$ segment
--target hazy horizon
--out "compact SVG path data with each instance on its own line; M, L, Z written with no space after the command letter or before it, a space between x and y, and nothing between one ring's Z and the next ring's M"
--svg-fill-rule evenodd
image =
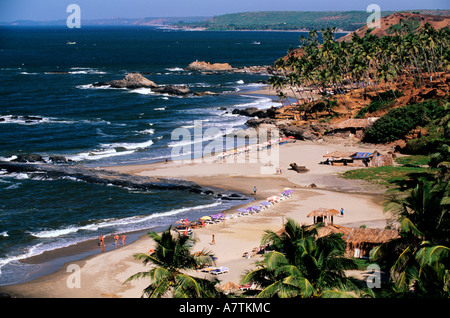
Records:
M0 4L0 22L11 22L19 20L50 21L66 19L69 15L66 11L68 5L74 4L80 5L82 18L87 20L120 18L127 19L135 19L149 17L159 17L163 18L178 17L210 17L224 14L244 12L267 11L365 11L368 5L374 3L379 5L382 11L423 10L443 10L450 9L450 1L442 0L431 0L426 2L415 0L399 0L394 2L385 0L379 1L371 0L367 1L351 0L341 3L331 0L322 0L310 1L305 3L297 0L279 0L275 3L270 0L230 0L226 1L220 0L213 1L199 0L166 0L165 2L148 0L98 0L94 1L90 0L3 0Z

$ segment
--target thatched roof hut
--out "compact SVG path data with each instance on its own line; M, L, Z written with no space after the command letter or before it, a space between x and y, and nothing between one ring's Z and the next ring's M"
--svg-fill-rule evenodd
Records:
M398 231L394 230L389 230L373 228L353 228L348 234L343 237L347 244L347 255L355 257L365 257L369 256L370 250L376 246L387 242L391 240L396 239L400 237Z
M339 225L335 224L329 224L329 225L322 227L321 226L318 230L318 235L321 237L331 234L342 233L344 238L351 232L352 228Z
M238 291L240 288L240 286L230 281L231 282L226 283L226 284L219 287L222 291L226 292L226 293L234 291Z
M335 209L324 208L320 208L312 211L307 215L307 217L316 216L322 216L335 215L339 214L339 211Z
M350 136L350 134L354 135L359 138L363 136L363 131L371 126L379 117L370 117L365 119L359 119L353 118L345 120L336 124L332 126L332 132L335 134L345 136Z
M319 237L323 237L330 234L343 233L342 239L346 242L346 256L359 258L368 257L370 252L374 247L400 237L398 231L394 230L389 230L374 228L354 228L333 224L328 224L322 227L319 227L318 232ZM279 236L283 234L285 230L284 227L275 233Z
M309 217L313 217L313 224L322 222L326 225L331 224L333 224L333 216L339 214L339 211L335 209L321 208L312 211L306 216Z

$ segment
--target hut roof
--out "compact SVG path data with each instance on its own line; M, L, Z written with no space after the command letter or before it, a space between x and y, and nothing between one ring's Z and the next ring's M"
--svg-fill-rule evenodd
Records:
M344 235L344 237L350 233L352 229L353 228L341 226L336 224L329 224L325 226L319 228L318 231L320 237L325 236L330 234L343 233Z
M358 128L366 128L371 125L379 118L377 117L369 117L371 118L363 119L354 119L356 118L346 120L341 122L334 125L334 129Z
M388 230L372 228L353 228L347 235L343 237L348 243L358 244L359 243L368 243L381 244L400 237L396 230Z
M316 216L335 215L339 214L339 211L335 209L321 208L314 210L310 212L307 216L307 217Z
M362 159L369 158L374 154L371 152L357 152L351 155L351 157L355 159Z
M239 285L236 284L230 281L231 282L226 283L226 284L219 287L220 289L224 291L228 291L239 290Z
M335 151L334 152L328 153L322 157L329 158L349 158L355 153L353 152Z

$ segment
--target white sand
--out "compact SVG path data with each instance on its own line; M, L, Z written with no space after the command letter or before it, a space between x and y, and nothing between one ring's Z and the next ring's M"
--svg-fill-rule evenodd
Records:
M244 271L251 268L259 256L248 259L241 256L246 252L250 252L254 247L258 247L265 230L270 229L276 231L280 229L287 217L292 218L299 223L312 224L312 219L305 217L311 210L322 207L339 209L344 208L344 217L337 216L333 219L335 224L357 226L364 224L370 227L384 228L386 216L383 212L381 191L361 181L345 180L337 177L336 173L351 169L351 167L339 167L319 165L323 155L336 150L351 150L338 145L317 144L306 142L298 142L280 146L280 165L283 169L283 175L261 174L261 168L266 165L259 163L241 163L231 162L203 163L188 163L174 162L131 166L109 167L119 171L141 175L185 178L204 186L211 186L238 191L250 195L254 185L258 188L256 198L258 202L269 196L279 194L285 186L294 189L294 197L282 201L259 213L230 220L195 230L196 243L194 250L209 249L218 257L217 266L228 266L229 273L218 276L222 284L231 281L238 284ZM135 242L106 253L100 254L75 263L81 265L81 289L68 289L66 282L70 274L66 272L66 265L58 272L27 283L2 288L5 292L26 297L122 297L129 298L140 297L143 289L149 283L143 280L122 284L129 276L145 269L142 264L133 259L133 254L148 251L153 244L148 237L144 237ZM286 169L294 162L309 169L309 173L299 173ZM371 151L375 149L352 148L351 151ZM319 188L306 188L310 183L315 183ZM215 237L216 245L210 245L213 233ZM211 274L199 273L200 277Z

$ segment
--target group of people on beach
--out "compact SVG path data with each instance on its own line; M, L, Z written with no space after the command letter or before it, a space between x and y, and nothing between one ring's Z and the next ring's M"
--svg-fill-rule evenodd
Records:
M101 234L99 240L99 246L101 247L105 247L106 245L105 243L103 234ZM114 244L116 247L119 246L119 238L120 238L118 234L117 233L114 237ZM124 234L122 234L121 237L122 242L122 246L126 245L125 244L126 235Z

